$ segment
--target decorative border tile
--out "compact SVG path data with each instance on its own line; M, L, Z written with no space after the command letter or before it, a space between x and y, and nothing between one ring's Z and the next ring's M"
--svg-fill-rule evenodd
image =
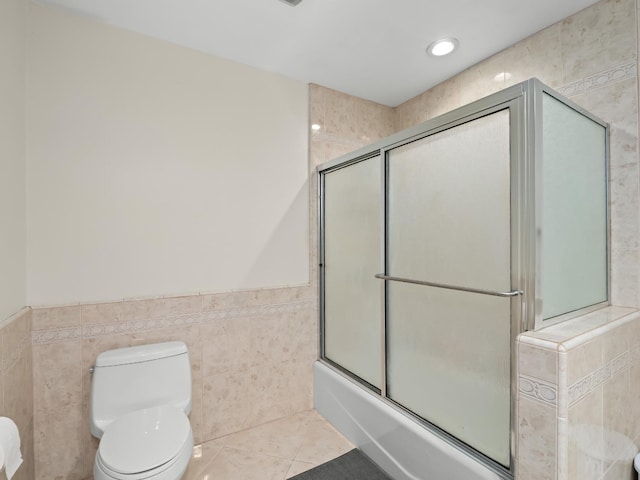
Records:
M622 65L606 71L589 76L584 79L585 91L587 91L631 78L637 77L637 64L634 62L628 64Z
M543 403L548 405L555 406L557 405L557 386L551 383L538 379L520 374L519 381L519 392L520 394L529 398Z
M584 93L584 80L580 80L575 82L568 84L557 89L559 93L560 93L566 97L570 97Z
M77 326L75 327L71 327L58 329L34 331L32 333L32 344L42 344L63 342L76 340L82 338L82 327Z
M631 78L637 77L637 65L635 61L627 64L621 65L605 71L585 77L585 78L558 88L558 92L567 97L575 96L583 93Z
M573 405L587 396L597 387L609 379L618 372L629 366L629 352L624 352L613 359L609 362L598 369L582 378L573 384L568 388L569 398L569 406Z
M31 344L45 344L116 335L174 327L213 322L223 319L237 318L284 314L307 310L313 305L313 301L304 301L285 304L270 304L253 307L244 307L212 311L144 320L135 320L102 324L95 324L48 330L32 331Z

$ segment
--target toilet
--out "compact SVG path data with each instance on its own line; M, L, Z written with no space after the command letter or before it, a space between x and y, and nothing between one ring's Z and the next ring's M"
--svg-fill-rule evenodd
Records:
M97 357L92 376L90 410L90 429L93 436L101 439L94 463L94 480L181 480L191 457L193 446L193 435L188 416L191 410L191 372L187 346L182 342L167 342L105 351Z

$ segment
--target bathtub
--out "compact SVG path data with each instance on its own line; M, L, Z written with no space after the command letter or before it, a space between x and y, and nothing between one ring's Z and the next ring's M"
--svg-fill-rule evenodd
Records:
M500 480L510 477L492 470L442 439L421 425L330 366L318 361L314 365L314 405L317 411L388 474L395 480Z

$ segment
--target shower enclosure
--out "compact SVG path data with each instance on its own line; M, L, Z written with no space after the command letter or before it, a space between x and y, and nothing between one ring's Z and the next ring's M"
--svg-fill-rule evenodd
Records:
M548 325L608 304L608 201L607 197L608 125L533 78L319 167L320 273L321 361L316 365L315 406L395 478L511 478L515 456L515 338L523 331ZM423 435L426 447L414 443Z

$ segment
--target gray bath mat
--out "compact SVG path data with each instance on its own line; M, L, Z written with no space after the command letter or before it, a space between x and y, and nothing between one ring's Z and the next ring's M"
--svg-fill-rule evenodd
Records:
M290 478L290 480L393 480L376 465L370 460L357 448L343 455L319 466Z

